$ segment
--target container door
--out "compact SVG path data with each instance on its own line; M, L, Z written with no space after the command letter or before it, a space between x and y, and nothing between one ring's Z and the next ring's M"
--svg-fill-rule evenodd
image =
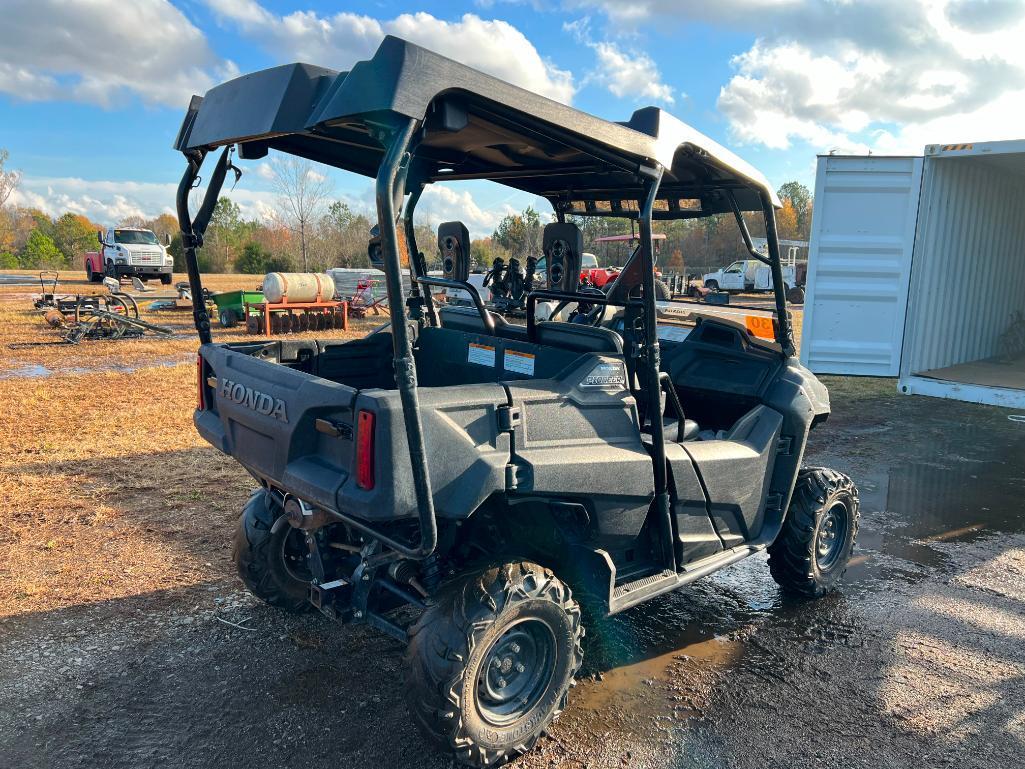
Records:
M823 156L818 159L800 358L814 373L898 376L923 166L922 157L849 157Z

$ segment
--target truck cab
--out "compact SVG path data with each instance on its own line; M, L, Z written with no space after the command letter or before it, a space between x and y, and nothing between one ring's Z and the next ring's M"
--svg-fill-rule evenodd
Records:
M703 275L704 286L712 290L744 292L770 292L774 290L770 268L756 259L737 260L726 267ZM783 265L782 270L785 291L796 284L796 271L793 265Z
M138 277L144 281L150 278L159 278L164 285L172 283L173 258L168 251L169 239L162 245L153 231L147 229L111 227L97 232L97 237L100 247L98 251L85 254L85 267L88 279L97 283L104 277Z

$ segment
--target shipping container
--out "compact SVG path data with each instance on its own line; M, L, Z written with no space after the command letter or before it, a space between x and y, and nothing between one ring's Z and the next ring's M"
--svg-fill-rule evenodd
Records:
M897 376L900 392L1025 408L1025 179L1025 140L983 143L927 146L923 157L822 156L818 162L801 358L815 373Z

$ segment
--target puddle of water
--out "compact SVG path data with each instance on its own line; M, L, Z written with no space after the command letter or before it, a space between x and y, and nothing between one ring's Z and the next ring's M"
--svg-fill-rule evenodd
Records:
M880 511L866 515L867 526L863 525L858 550L880 552L924 566L938 566L945 562L947 556L933 543L950 542L967 542L995 532L1025 532L1025 516L1021 516L1021 501L1025 494L1025 442L1019 442L1005 448L998 458L990 461L963 462L953 468L930 464L910 464L890 468L885 474L869 479L862 509Z
M610 669L600 675L600 685L585 688L576 700L581 707L590 710L598 710L626 699L631 699L643 693L646 683L653 680L662 680L670 676L669 669L676 663L689 659L700 661L704 666L713 667L728 665L740 656L743 646L741 642L718 636L702 638L700 629L693 629L692 634L695 638L668 652Z
M15 369L0 371L0 379L47 377L55 372L41 365L31 364L27 364Z
M152 361L144 361L137 364L104 364L93 366L70 366L55 370L36 364L25 364L16 369L0 370L0 380L18 378L45 378L57 375L82 374L104 372L131 373L148 368L175 367L195 360L193 355Z

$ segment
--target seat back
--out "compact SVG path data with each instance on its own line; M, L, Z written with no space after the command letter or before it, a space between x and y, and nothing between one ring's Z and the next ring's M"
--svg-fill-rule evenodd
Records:
M439 318L443 328L481 335L487 334L483 320L477 310L473 307L453 306L446 306L439 310ZM526 327L508 323L505 318L489 311L495 326L495 336L522 341L526 341L527 337Z
M579 324L554 321L538 323L535 330L538 344L584 353L623 354L623 341L620 335L610 329Z

